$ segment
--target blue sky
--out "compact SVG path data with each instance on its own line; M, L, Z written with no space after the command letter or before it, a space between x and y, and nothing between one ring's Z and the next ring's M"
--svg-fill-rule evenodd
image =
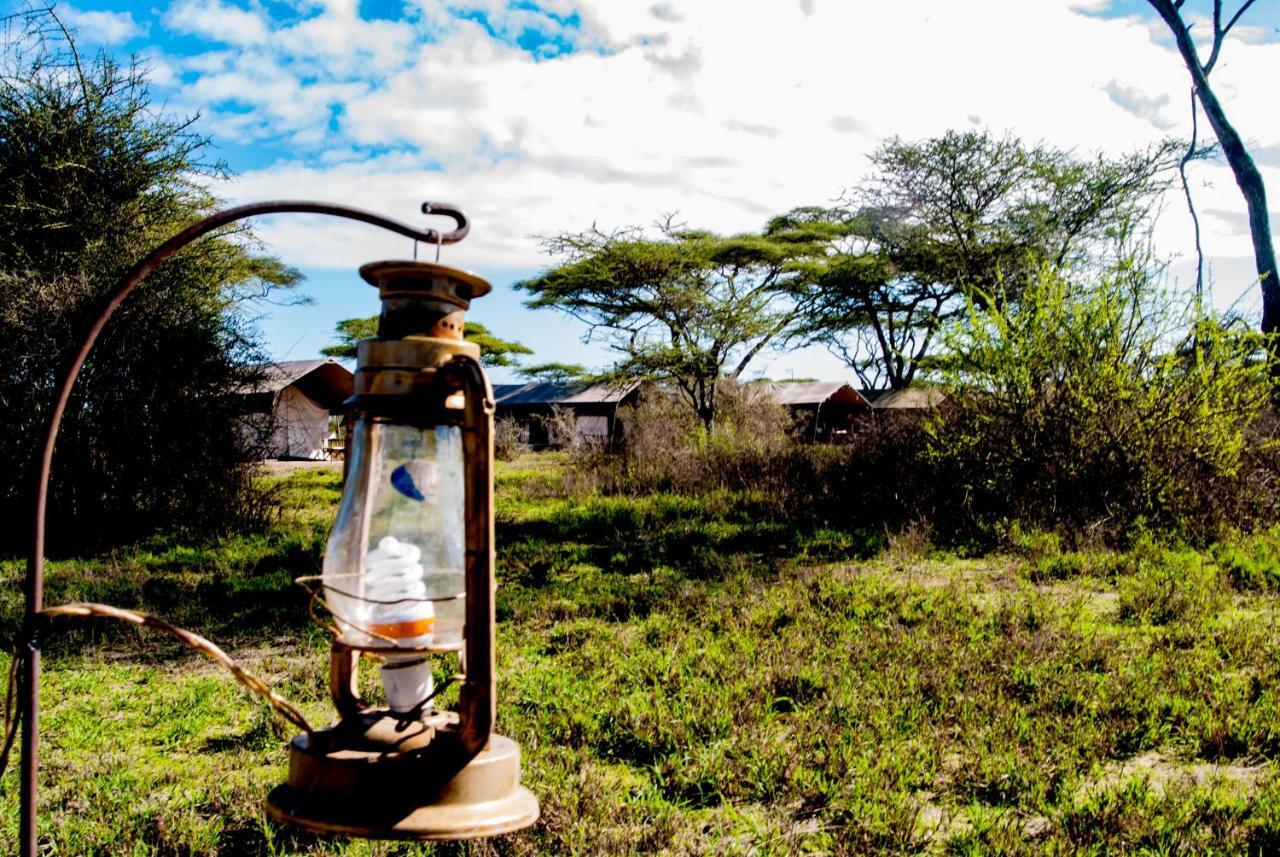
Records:
M57 4L84 44L143 59L151 69L157 103L176 114L200 113L200 127L238 178L216 190L231 203L281 196L341 200L411 220L421 199L440 198L460 204L474 216L473 238L445 251L443 261L476 270L496 283L495 293L473 306L473 317L535 349L537 359L604 364L607 351L581 342L582 326L552 313L527 311L508 285L547 264L536 237L561 230L645 224L671 212L693 225L728 231L759 228L774 212L833 199L865 173L867 154L887 136L922 137L954 128L981 127L1087 151L1119 152L1188 131L1186 73L1143 0L972 0L963 4L938 0L803 0L762 5L720 0L517 0L142 0L80 0ZM267 247L306 272L310 307L267 308L261 326L277 358L314 356L338 319L375 312L373 293L353 273L364 260L409 255L406 242L351 225L281 217L258 227ZM1280 197L1280 128L1273 92L1280 61L1280 3L1262 2L1246 16L1214 76L1232 116L1258 152L1274 197ZM1194 174L1219 303L1255 292L1239 196L1222 165L1209 164ZM762 359L753 369L774 376L850 377L835 359L816 348ZM1175 278L1186 281L1189 222L1172 198L1156 232Z

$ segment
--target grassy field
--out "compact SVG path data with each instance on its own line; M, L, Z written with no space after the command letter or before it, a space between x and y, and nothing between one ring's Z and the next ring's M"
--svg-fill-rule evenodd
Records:
M260 800L284 776L286 729L217 669L168 640L108 624L65 619L47 645L41 819L50 854L780 853L1275 853L1280 847L1280 638L1276 625L1280 535L1266 534L1198 552L1143 542L1124 554L1062 552L1049 538L1023 537L1015 554L966 558L934 552L919 531L894 535L802 528L766 519L752 496L568 497L559 459L542 455L502 466L498 482L500 729L523 745L525 780L542 801L543 819L528 832L484 844L435 848L312 838L266 822ZM147 609L217 640L304 709L313 722L327 721L325 639L309 622L296 575L314 573L340 489L336 472L304 469L278 481L285 512L270 530L195 547L170 539L108 556L52 562L47 603L87 599ZM13 850L17 815L16 775L0 779L0 851ZM21 561L0 564L3 626L16 627Z

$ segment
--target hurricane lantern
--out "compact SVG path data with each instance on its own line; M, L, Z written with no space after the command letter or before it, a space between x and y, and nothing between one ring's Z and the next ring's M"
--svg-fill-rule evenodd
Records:
M492 731L495 713L492 393L479 363L479 346L463 339L463 318L471 300L491 291L490 284L474 274L435 263L387 260L362 266L361 277L378 288L382 306L377 337L358 344L344 491L336 523L326 548L320 592L331 617L330 692L341 719L335 726L296 736L291 743L288 780L268 796L268 811L275 819L315 830L381 838L450 839L490 836L523 828L538 818L538 801L519 782L519 746ZM454 711L437 708L436 666L454 652L458 659L458 701ZM378 661L387 706L371 706L361 699L356 681L361 657Z

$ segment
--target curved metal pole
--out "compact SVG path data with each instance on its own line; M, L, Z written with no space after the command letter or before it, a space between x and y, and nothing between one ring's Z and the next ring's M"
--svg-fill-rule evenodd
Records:
M309 213L340 217L373 225L425 243L450 244L464 239L469 231L469 223L463 211L447 203L423 202L422 213L452 217L458 227L446 234L431 228L418 228L368 211L337 204L297 200L277 200L228 208L190 225L156 248L121 279L76 352L62 381L50 418L37 473L31 549L27 562L25 624L20 645L26 649L22 673L22 700L19 715L22 719L20 853L25 857L35 857L37 845L36 805L38 760L40 650L37 623L43 604L43 577L47 500L54 449L62 419L79 373L103 328L124 300L160 263L191 242L230 223L256 216L283 213Z

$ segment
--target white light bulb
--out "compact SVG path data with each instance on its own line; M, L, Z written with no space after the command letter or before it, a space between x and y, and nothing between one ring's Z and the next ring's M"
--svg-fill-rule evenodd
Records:
M380 540L377 547L365 555L364 596L369 609L368 630L381 638L388 638L392 643L413 647L429 645L435 617L432 602L425 599L424 569L420 561L423 552L418 546L387 536ZM388 703L394 711L409 712L434 690L431 665L420 652L388 656L381 672Z

